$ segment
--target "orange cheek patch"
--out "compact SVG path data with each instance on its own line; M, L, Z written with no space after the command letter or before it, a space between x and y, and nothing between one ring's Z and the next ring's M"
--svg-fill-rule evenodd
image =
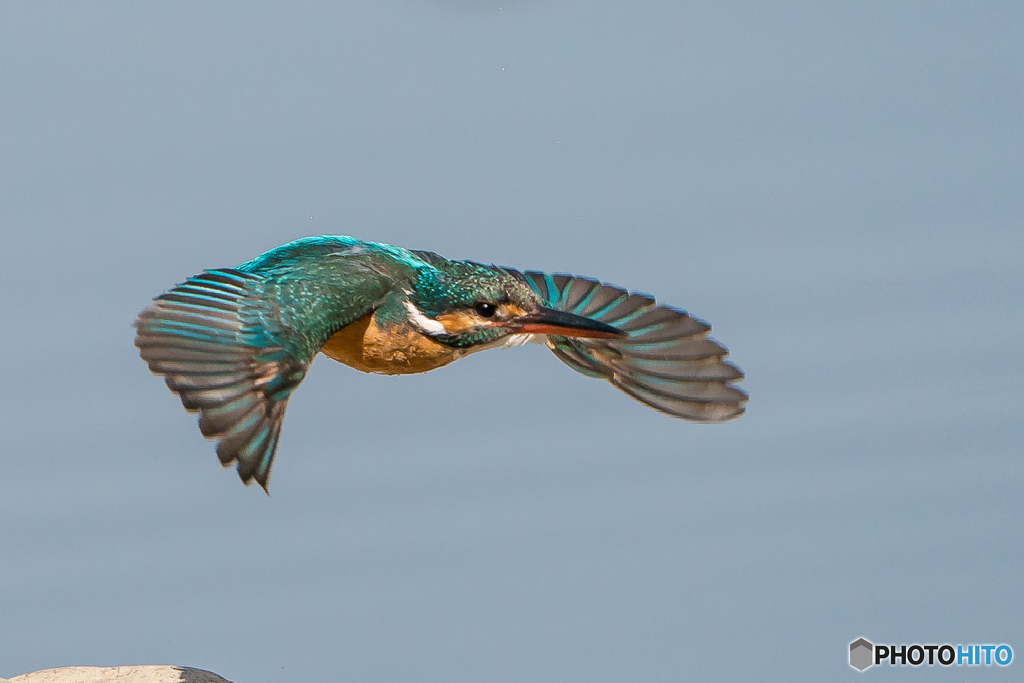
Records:
M503 304L498 307L498 313L500 318L507 320L516 318L524 315L528 312L519 305L508 303L510 304Z
M463 312L454 312L437 315L435 319L443 325L447 333L452 334L458 334L479 327L479 320L474 314Z
M505 303L498 306L496 314L493 319L484 319L474 312L461 311L439 314L435 319L443 325L448 334L458 334L496 325L501 325L501 320L513 320L527 313L526 309L518 305Z

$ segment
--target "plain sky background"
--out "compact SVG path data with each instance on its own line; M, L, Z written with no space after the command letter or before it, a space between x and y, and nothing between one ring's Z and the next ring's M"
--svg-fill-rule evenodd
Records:
M787 680L1013 680L1024 668L1024 12L1021 2L651 2L376 0L369 2L0 3L0 677L61 665L178 664L211 669L238 683L345 681L564 681ZM205 268L235 265L300 235L343 234L487 262L588 275L654 294L707 320L748 376L749 413L738 421L710 427L669 419L566 367L540 346L478 355L436 372L401 379L364 375L320 357L290 404L268 496L224 470L180 403L137 357L131 322L156 294ZM880 643L1010 643L1016 654L1011 668L852 671L847 644L861 636Z

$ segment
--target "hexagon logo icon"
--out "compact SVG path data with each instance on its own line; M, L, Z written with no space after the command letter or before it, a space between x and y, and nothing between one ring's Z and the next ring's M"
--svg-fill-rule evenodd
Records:
M862 672L873 664L873 644L862 637L850 643L849 662L850 666Z

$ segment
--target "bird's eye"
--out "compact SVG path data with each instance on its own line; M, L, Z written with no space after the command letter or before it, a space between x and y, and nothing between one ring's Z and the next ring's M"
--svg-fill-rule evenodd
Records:
M494 316L496 312L496 305L486 302L478 302L474 305L474 309L482 318L490 318Z

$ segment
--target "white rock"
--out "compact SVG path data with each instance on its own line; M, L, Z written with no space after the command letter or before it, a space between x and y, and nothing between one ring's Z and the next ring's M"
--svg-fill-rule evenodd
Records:
M120 666L118 667L67 667L42 670L17 676L10 679L0 679L0 683L232 683L212 672L189 667L167 666Z

